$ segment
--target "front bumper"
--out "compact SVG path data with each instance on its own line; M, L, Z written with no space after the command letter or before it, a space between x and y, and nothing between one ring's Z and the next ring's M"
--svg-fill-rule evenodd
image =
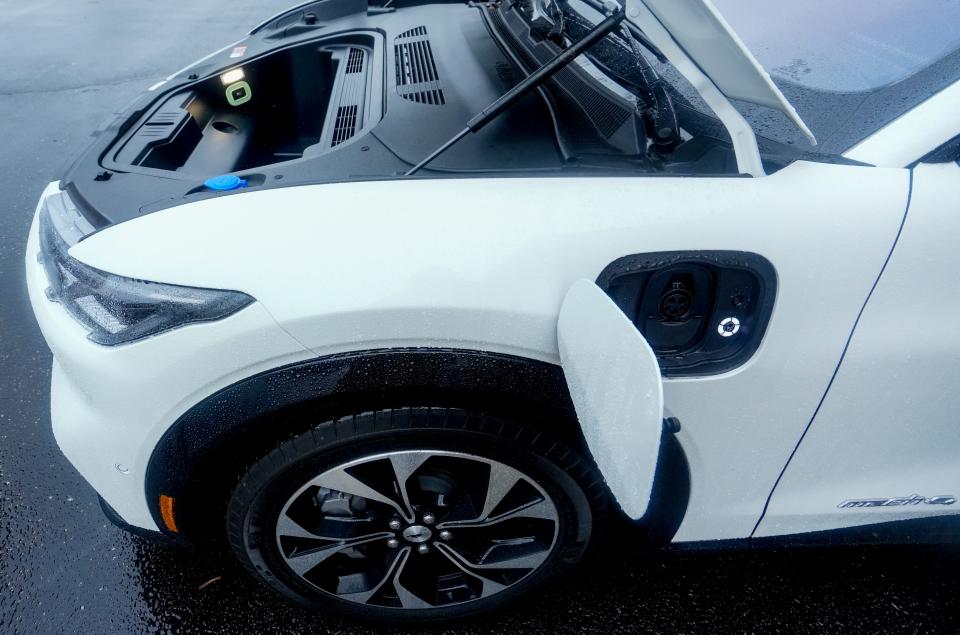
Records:
M168 534L158 531L143 528L131 525L124 520L106 501L103 497L98 495L98 500L102 511L105 517L115 526L127 532L154 543L165 546L182 546L182 544Z
M154 447L171 425L194 405L219 390L249 376L313 356L282 329L258 302L225 319L215 322L189 325L151 338L119 346L102 346L87 339L87 330L58 304L46 298L47 276L39 261L38 208L30 231L25 259L28 292L35 316L54 357L51 390L51 419L57 444L79 472L127 525L151 531L159 530L151 510L155 502L146 500L144 484L147 466ZM58 183L49 184L42 197L56 191Z

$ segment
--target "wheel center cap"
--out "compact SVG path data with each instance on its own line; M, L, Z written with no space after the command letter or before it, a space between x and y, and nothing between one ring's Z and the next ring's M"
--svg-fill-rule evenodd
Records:
M428 527L421 525L414 525L406 528L401 535L408 541L417 544L427 542L432 536L432 532Z

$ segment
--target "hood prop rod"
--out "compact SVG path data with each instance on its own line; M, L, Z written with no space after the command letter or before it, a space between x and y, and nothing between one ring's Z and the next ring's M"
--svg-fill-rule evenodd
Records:
M434 151L427 157L407 172L405 176L412 176L445 152L469 134L476 133L534 89L538 87L595 44L618 29L624 18L623 10L618 10L598 24L580 40L562 51L470 120L465 128Z

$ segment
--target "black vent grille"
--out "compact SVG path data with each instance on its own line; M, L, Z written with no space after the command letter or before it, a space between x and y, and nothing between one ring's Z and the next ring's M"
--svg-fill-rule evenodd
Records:
M590 87L574 72L568 68L564 68L556 74L556 78L561 84L577 101L589 115L591 120L605 138L610 138L628 121L632 114L615 103L603 97Z
M361 73L364 69L364 52L360 49L353 48L350 51L347 64L346 73L349 74Z
M354 136L356 132L358 116L358 105L352 105L350 106L342 106L338 109L331 143L331 147L336 146L348 140Z
M398 94L404 98L421 104L442 105L446 103L436 66L426 27L420 26L400 34L395 41L396 81Z

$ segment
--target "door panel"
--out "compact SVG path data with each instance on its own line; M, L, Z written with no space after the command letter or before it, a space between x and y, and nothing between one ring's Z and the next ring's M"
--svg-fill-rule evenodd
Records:
M919 166L914 172L913 192L909 212L894 252L863 313L829 393L771 498L767 513L756 534L761 537L960 513L955 497L960 496L960 334L956 325L960 310L960 248L960 168L954 163Z

